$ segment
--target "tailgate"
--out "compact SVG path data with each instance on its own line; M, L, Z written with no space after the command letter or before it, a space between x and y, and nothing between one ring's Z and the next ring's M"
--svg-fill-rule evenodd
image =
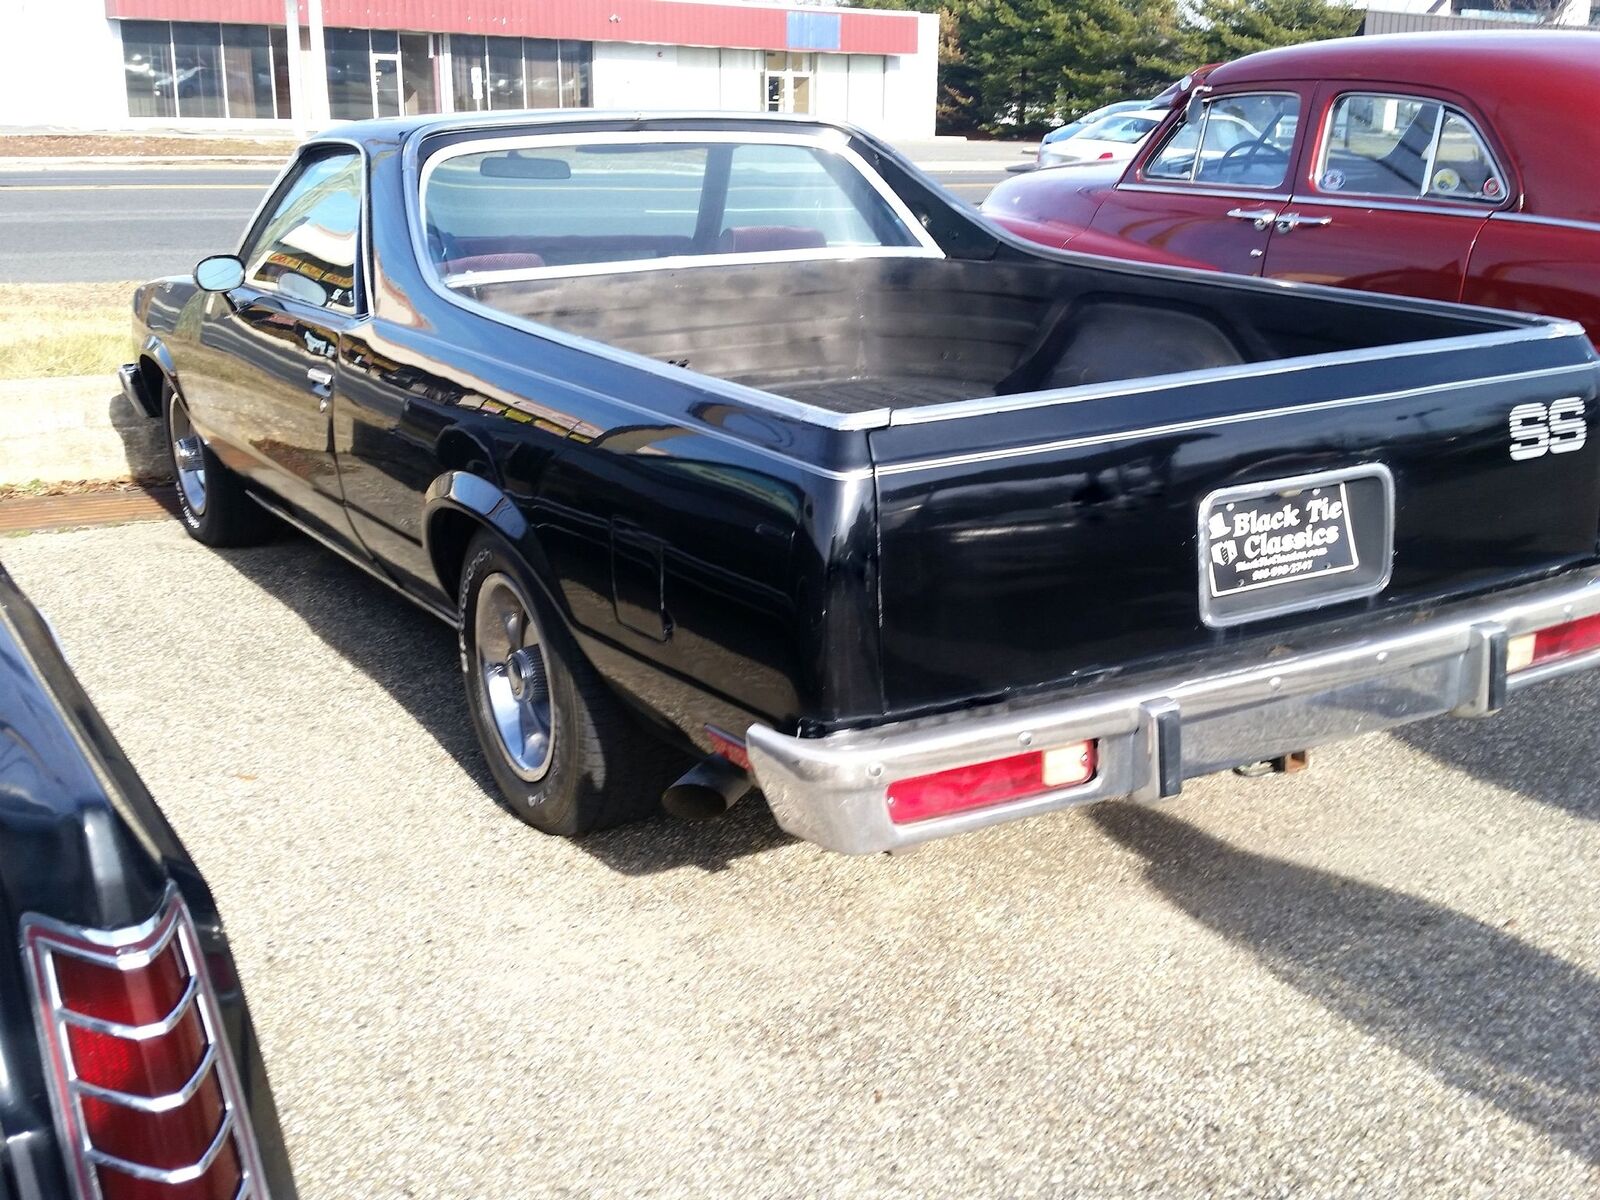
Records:
M880 515L880 589L884 683L891 712L919 710L1183 658L1257 639L1264 655L1305 627L1425 608L1440 601L1537 578L1595 557L1600 520L1600 438L1593 429L1597 365L1587 339L1574 325L1547 326L1326 358L1295 360L905 412L871 435Z

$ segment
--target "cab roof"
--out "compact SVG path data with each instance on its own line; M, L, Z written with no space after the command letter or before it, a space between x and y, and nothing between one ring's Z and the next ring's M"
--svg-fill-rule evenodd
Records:
M1600 81L1600 33L1580 29L1564 30L1543 29L1512 31L1464 31L1351 37L1258 52L1216 68L1205 81L1215 87L1250 81L1335 79L1447 86L1467 93L1488 82L1498 89L1509 89L1537 81L1548 84L1553 77L1584 81L1590 88Z

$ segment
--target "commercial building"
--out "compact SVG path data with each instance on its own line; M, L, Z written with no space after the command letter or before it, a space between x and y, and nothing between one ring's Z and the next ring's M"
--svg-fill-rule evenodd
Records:
M90 129L157 127L319 127L331 121L385 115L531 108L700 109L810 113L904 139L933 135L938 31L936 15L716 0L321 0L321 24L310 23L309 0L300 0L292 30L285 0L8 0L0 45L0 125Z

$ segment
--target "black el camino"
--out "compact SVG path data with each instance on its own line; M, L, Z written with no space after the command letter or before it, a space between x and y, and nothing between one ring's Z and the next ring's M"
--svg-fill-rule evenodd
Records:
M540 830L573 836L653 811L714 814L756 785L785 830L840 852L873 852L1102 798L1174 796L1187 778L1442 713L1491 714L1517 689L1600 658L1600 443L1589 436L1597 362L1577 325L1521 315L1094 259L1026 244L987 222L868 134L809 119L556 113L379 121L339 127L300 148L236 249L136 292L137 360L122 370L129 394L167 428L189 531L215 547L249 542L273 514L317 538L458 629L468 709L507 805Z
M0 904L15 939L0 965L0 1194L14 1200L289 1200L295 1191L267 1076L220 918L206 883L76 680L37 611L0 568Z

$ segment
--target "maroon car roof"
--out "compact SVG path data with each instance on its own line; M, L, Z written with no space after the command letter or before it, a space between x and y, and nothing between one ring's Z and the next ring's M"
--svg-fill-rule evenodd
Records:
M1600 221L1600 187L1596 187L1592 168L1600 161L1600 67L1600 31L1542 29L1538 30L1420 33L1339 39L1261 52L1218 67L1205 82L1216 88L1271 81L1324 80L1446 89L1468 100L1488 122L1500 156L1509 156L1521 183L1523 211L1560 218Z

